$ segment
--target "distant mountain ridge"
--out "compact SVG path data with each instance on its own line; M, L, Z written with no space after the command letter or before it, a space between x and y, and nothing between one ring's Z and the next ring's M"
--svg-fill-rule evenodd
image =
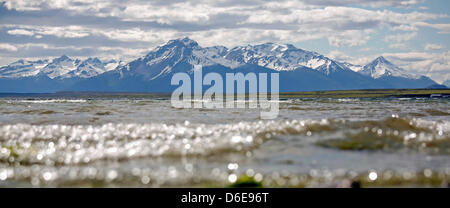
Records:
M289 44L266 43L257 45L238 46L230 49L223 46L202 47L195 41L188 38L181 38L170 41L152 50L144 56L127 63L112 60L104 62L97 58L89 58L85 60L72 59L64 55L53 60L31 61L25 61L21 60L0 68L0 92L52 92L64 90L81 91L129 91L152 92L169 92L175 88L170 85L170 76L177 72L186 72L191 74L194 65L202 65L206 72L215 72L222 74L233 72L263 72L280 74L280 91L301 91L320 90L394 88L423 88L437 83L427 77L411 74L391 63L382 56L364 66L360 66L339 62L317 53L297 48Z
M44 59L46 60L28 61L20 60L6 66L0 67L0 78L9 78L14 79L35 76L46 76L52 79L80 78L89 78L103 73L110 70L114 70L120 63L113 60L103 62L97 58L88 58L85 60L73 59L65 55L52 60Z
M380 56L368 64L364 66L360 73L369 76L373 77L374 79L378 79L384 77L390 76L407 78L412 79L418 79L421 77L420 76L406 72L405 70L401 68L396 66L387 60L382 56Z
M450 88L450 80L447 80L442 83L444 85L445 85Z

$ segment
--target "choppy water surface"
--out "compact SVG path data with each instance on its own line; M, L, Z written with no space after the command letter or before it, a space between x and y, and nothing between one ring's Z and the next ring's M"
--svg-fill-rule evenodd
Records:
M77 186L88 187L223 187L246 175L268 187L347 187L353 181L360 181L363 186L446 186L450 181L450 99L296 99L280 101L280 116L274 120L259 120L259 109L179 109L171 107L169 98L153 95L134 97L117 95L113 96L92 96L64 97L5 97L0 99L0 187L44 186L57 187Z

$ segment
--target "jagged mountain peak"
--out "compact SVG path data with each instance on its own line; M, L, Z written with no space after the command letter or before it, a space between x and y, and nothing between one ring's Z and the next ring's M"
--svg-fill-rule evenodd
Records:
M195 47L199 46L198 42L189 38L190 37L183 37L185 38L180 38L171 40L167 42L164 46L180 46L191 47Z
M74 60L65 55L61 55L63 56L54 59L38 73L42 76L46 76L52 79L62 76L76 69L79 62L79 60Z
M192 52L192 50L201 48L197 42L187 37L176 39L171 40L164 44L159 46L152 50L143 57L139 58L147 62L151 62L149 64L153 62L158 62L158 60L162 58L166 58L166 59L174 56L175 55L189 56Z
M358 72L364 75L370 76L373 78L377 79L379 78L392 76L395 77L400 77L412 79L416 79L420 78L420 76L410 73L403 69L395 65L382 56L381 56L364 66L362 70Z
M21 59L6 66L0 67L0 78L11 78L15 79L20 78L34 76L45 76L51 79L61 79L77 77L84 78L89 78L114 69L120 64L114 61L103 62L97 57L88 58L84 60L74 59L66 55L62 55L51 60L46 59L33 61L25 60Z
M395 67L399 68L385 58L384 56L380 56L378 57L368 64L369 65L383 65L388 66L392 68L397 68Z
M100 62L100 59L97 57L90 57L85 60L86 61L91 61Z
M87 59L83 61L82 60L82 64L90 63L93 64L101 64L103 63L99 58L95 57L93 58L91 57Z
M18 66L22 65L39 64L48 63L48 59L36 60L28 60L20 59L16 61L11 63L11 64L6 65L9 66Z
M43 60L31 61L21 59L17 61L10 64L6 66L0 67L0 78L11 78L15 79L16 78L34 76L38 74L42 68L46 66L47 65L49 61L47 59Z
M380 56L376 58L368 64L366 65L370 65L383 64L396 66L389 61L383 56Z
M374 61L379 62L391 63L383 56L380 56L375 59L374 60Z
M250 48L260 49L273 52L284 52L288 50L301 50L303 49L296 48L294 45L290 44L282 44L270 42L265 42L267 43L264 43L252 46L253 45L248 45L249 49Z
M63 55L57 58L53 59L53 62L59 62L69 60L73 60L71 58L66 55Z
M126 76L130 74L138 74L148 79L155 79L160 76L173 72L173 69L181 65L184 71L191 70L193 66L199 64L204 66L221 65L233 68L237 67L239 65L232 61L224 59L224 57L228 51L227 47L220 46L202 47L195 41L186 37L168 41L167 43L157 47L144 56L129 63L119 69L121 76Z
M225 58L248 64L254 64L279 71L286 71L295 70L299 68L306 67L314 69L326 74L329 74L337 70L347 70L347 68L336 63L332 60L315 52L303 50L290 44L280 44L270 42L262 44L254 45L240 46L232 48Z
M101 60L96 57L92 58L91 57L84 60L85 61L80 61L80 62L79 66L90 65L94 65L103 66L104 64Z
M450 88L450 80L447 80L442 83L444 85L445 85Z
M11 65L16 64L24 64L25 62L25 60L21 59L20 59L15 62L11 63Z
M103 62L99 59L96 57L92 58L89 58L83 61L79 64L76 67L76 69L71 71L66 74L62 75L61 78L70 78L74 77L87 78L96 76L105 72L109 70L109 69L105 68L108 63L109 62Z

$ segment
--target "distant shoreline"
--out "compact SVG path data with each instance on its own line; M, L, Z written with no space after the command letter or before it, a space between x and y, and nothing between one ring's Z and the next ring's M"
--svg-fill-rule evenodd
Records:
M298 92L290 92L280 93L280 98L391 98L389 97L398 98L411 98L415 97L422 98L428 98L432 97L439 98L450 98L450 89L368 89L366 90L346 90L324 91Z
M391 97L396 98L415 98L413 97L422 98L432 97L441 98L450 98L450 89L366 89L364 90L339 90L317 91L287 92L280 92L279 97L282 98L387 98ZM46 93L0 93L0 97L49 97L47 98L56 97L66 97L107 96L131 96L136 97L143 96L170 97L171 93L163 92L158 93L152 92L94 92L90 91L82 92L62 91L64 92Z

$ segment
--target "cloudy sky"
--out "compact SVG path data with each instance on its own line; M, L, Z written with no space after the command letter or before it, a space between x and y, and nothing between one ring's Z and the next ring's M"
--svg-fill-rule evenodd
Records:
M104 59L113 58L127 60L141 56L151 49L172 39L188 36L203 46L222 45L229 47L267 42L290 43L301 48L318 52L341 61L346 61L356 64L365 64L378 56L382 55L396 64L412 72L427 75L439 82L450 79L450 0L298 0L277 1L263 0L194 0L190 1L168 0L127 0L0 0L0 65L4 65L21 58L26 59L51 58L65 54L69 56L82 58L90 56L97 56Z

